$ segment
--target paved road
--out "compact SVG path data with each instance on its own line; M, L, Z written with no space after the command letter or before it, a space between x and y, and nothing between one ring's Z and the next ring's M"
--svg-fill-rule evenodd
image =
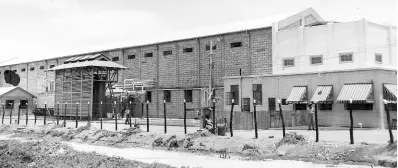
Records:
M368 130L354 129L354 135L355 143L365 142L370 143L381 144L385 144L388 142L389 138L388 130ZM347 129L345 130L323 130L319 131L320 141L329 141L349 143L349 130ZM273 136L276 138L282 138L282 130L258 130L259 138L268 138L269 136ZM234 136L239 137L254 138L254 130L234 130ZM167 134L184 135L184 128L180 126L167 126ZM308 136L310 140L315 140L315 131L299 130L288 130L285 132L296 132L303 135ZM150 132L159 133L164 133L164 127L156 125L149 125ZM103 129L111 130L115 130L114 120L103 122ZM129 125L125 125L123 120L118 120L118 130L129 128ZM190 133L196 132L199 128L199 125L195 126L187 127L187 132ZM67 120L67 127L75 127L75 121ZM93 122L92 125L93 127L100 128L100 122ZM35 124L39 125L43 125L43 121L40 117ZM34 121L33 118L28 121L28 125L34 125ZM87 122L79 121L78 125L81 126L86 125ZM393 134L396 141L397 138L397 130L393 130ZM20 122L21 125L25 125L26 121L25 119L21 119ZM9 124L9 118L5 118L4 124ZM141 125L142 130L146 131L146 125ZM51 120L46 123L48 124L53 123ZM11 121L15 122L14 117ZM157 118L157 122L161 122L163 120L159 121ZM229 136L229 133L226 134Z

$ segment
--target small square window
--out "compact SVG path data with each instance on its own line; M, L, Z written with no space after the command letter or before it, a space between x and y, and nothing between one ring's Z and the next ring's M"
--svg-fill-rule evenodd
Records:
M114 57L113 56L112 61L119 61L119 57Z
M286 67L294 67L295 66L294 63L294 58L285 58L287 59L283 59L283 66Z
M382 54L377 54L376 52L375 57L376 64L377 63L382 63Z
M206 49L207 51L210 50L210 44L206 44ZM212 48L212 50L216 50L217 46L216 48L216 45L213 45Z
M242 47L242 42L232 42L234 43L230 43L230 48L241 47Z
M307 110L307 104L294 104L294 110Z
M183 53L186 53L193 52L193 48L184 48L183 51Z
M50 65L49 68L51 68L55 67L55 65Z
M20 109L27 109L28 105L28 100L20 100Z
M145 53L145 57L153 57L153 53L151 52L149 53Z
M35 69L35 67L31 67L30 70L30 71L34 71Z
M340 63L353 62L353 54L351 53L341 53L343 54L339 54L340 59Z
M147 91L146 94L146 98L145 96L146 101L151 102L152 98L152 93L151 95L152 92L151 91Z
M276 109L276 99L274 98L268 98L268 106L270 111L275 111Z
M26 70L27 69L23 68L22 67L21 72L25 72Z
M40 70L45 69L45 66L43 65L38 68L42 69Z
M128 55L128 57L127 55L128 59L135 59L135 55Z
M5 107L5 109L14 109L14 100L6 100Z
M319 65L323 64L323 56L321 55L317 55L319 56L312 56L310 57L311 65Z
M318 107L319 110L332 110L332 105L334 104L319 104Z
M18 70L14 70L12 71L16 73L17 71Z
M167 102L171 102L171 91L169 90L164 90L164 100Z
M193 93L192 90L185 90L184 93L184 97L186 102L192 102L192 97Z
M166 50L168 51L163 51L163 55L165 56L170 55L172 55L172 50Z

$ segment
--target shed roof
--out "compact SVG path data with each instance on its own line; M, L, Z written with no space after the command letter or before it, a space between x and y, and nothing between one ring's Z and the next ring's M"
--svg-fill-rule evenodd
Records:
M18 90L16 89L20 90L25 93L33 97L34 98L36 98L36 96L21 88L17 86L15 87L0 87L0 98L6 96L7 94L12 92L14 90Z
M124 69L128 69L128 68L122 65L110 61L106 61L92 60L94 61L77 62L66 64L59 65L55 67L48 69L49 71L65 69L77 68L84 67L104 67L111 68Z

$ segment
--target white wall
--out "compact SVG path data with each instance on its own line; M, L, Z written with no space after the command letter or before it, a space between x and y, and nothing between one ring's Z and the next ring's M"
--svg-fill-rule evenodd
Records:
M396 29L395 27L383 26L368 22L364 19L358 21L341 23L336 23L312 27L302 27L295 29L285 30L274 33L275 37L275 49L273 57L273 73L276 74L303 73L310 72L318 72L334 70L343 70L376 67L381 67L396 68ZM353 62L349 63L341 63L339 59L339 53L353 52ZM310 57L313 55L323 55L323 64L319 65L310 65ZM283 67L283 58L295 58L295 67ZM375 53L379 53L383 55L383 63L375 63Z

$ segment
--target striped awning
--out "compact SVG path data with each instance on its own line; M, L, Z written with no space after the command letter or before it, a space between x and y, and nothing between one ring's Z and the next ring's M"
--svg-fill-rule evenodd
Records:
M387 99L385 100L390 101L396 103L397 99L397 85L391 84L384 84L384 99Z
M341 90L339 95L337 99L337 103L349 103L350 100L352 100L352 103L357 103L355 104L361 103L359 104L368 103L372 103L374 102L373 93L373 87L371 83L359 83L355 84L345 84Z
M311 99L311 102L316 103L332 103L333 101L333 90L332 92L333 86L331 85L319 85L314 93L314 94Z
M307 103L307 86L294 86L292 89L292 90L286 101L286 103L303 103Z

